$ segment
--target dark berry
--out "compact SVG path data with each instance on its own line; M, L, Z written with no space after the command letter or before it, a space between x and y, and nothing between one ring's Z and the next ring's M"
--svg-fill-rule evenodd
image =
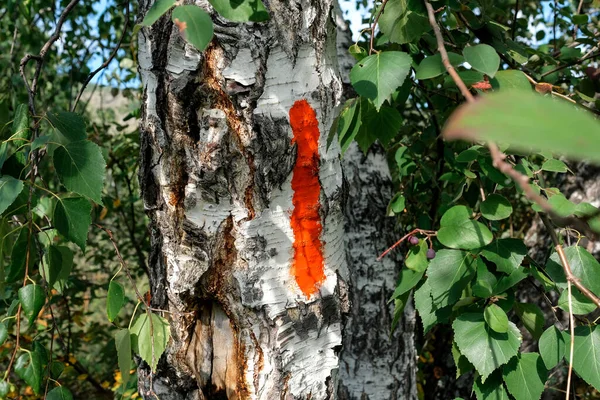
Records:
M436 254L435 250L431 249L428 249L426 256L427 256L427 259L431 259L430 260L435 258Z
M419 243L419 239L417 237L410 235L412 236L409 236L408 240L411 245L418 245Z

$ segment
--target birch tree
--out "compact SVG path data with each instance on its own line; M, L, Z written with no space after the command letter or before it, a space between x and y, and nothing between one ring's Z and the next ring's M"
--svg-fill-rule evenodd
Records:
M213 16L215 36L202 53L182 38L193 34L188 23L167 15L140 32L139 61L144 91L141 129L142 155L140 178L145 204L152 221L151 290L153 307L169 311L172 339L155 375L140 371L140 392L147 397L153 392L161 398L228 398L233 399L314 398L411 398L415 390L412 326L390 338L391 310L386 302L392 292L397 263L390 258L373 274L375 257L389 242L394 229L378 235L390 192L389 175L382 155L365 162L356 149L346 162L352 185L345 186L337 145L327 148L326 139L343 94L336 49L336 18L332 1L272 2L267 3L269 19L261 23L231 23L205 2L196 3ZM349 189L348 225L344 228L344 209ZM255 8L249 12L249 20L262 18ZM373 185L367 189L355 189L362 183Z

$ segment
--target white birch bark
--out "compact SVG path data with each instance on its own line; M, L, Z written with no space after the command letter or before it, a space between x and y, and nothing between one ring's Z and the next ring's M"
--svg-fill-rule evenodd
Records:
M149 399L154 392L160 399L337 399L343 336L343 315L349 311L344 226L342 178L339 153L335 146L326 151L326 138L342 93L337 61L332 0L265 1L272 18L265 24L233 24L214 15L216 37L206 51L199 53L180 38L177 30L166 16L139 34L139 61L143 87L140 179L146 209L151 219L152 252L149 264L153 306L169 310L172 338L165 356L161 358L158 373L151 377L146 368L139 368L140 393ZM297 285L291 271L294 235L289 222L293 207L291 181L296 151L287 114L295 101L305 98L317 112L320 134L320 206L325 279L316 295L307 298ZM396 398L407 376L397 375L385 381L396 381L395 391L365 383L359 388L345 380L342 390L347 398L360 398L365 386L373 394L363 398ZM387 280L379 294L380 311L390 312L385 302L394 282L379 274L374 278ZM195 3L212 12L208 1L199 0ZM352 367L355 376L369 369ZM142 2L141 10L147 10L152 0Z

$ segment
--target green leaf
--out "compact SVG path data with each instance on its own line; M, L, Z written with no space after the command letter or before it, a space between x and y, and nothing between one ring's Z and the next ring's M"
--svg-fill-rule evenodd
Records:
M50 367L50 374L51 378L56 380L57 379L61 376L65 369L65 365L62 362L58 361L52 361L52 363Z
M446 72L446 69L442 62L440 53L436 53L435 55L427 57L421 62L416 70L416 79L421 80L430 79L439 76ZM457 54L448 51L448 56L451 64L456 67L464 62L464 58Z
M579 25L583 25L587 23L588 21L588 15L586 14L578 14L576 15L572 15L572 17L571 17L574 24Z
M465 163L471 162L476 160L480 154L479 148L480 150L482 146L476 145L477 146L473 146L468 149L463 151L457 156L455 160L456 162Z
M42 369L43 367L40 355L37 351L31 351L20 355L15 364L15 372L26 384L30 386L36 395L39 394L42 380Z
M459 76L468 88L469 87L477 83L481 82L485 80L484 74L474 70L457 70ZM443 84L444 88L453 89L457 89L456 83L451 76L445 76Z
M10 385L6 380L2 380L1 382L0 380L0 398L4 399L10 392Z
M446 138L453 139L485 140L506 143L518 150L527 152L533 149L537 151L559 153L574 159L587 159L600 162L600 124L586 111L580 110L563 101L554 100L535 94L522 91L502 91L483 96L476 102L464 106L449 119L443 132ZM572 133L573 127L587 134L574 137Z
M150 320L147 313L140 315L131 329L131 333L133 340L134 347L145 362L150 365L153 372L156 372L158 361L163 353L170 337L170 327L168 321L152 312Z
M53 141L63 144L67 144L67 143L86 140L87 136L85 122L82 116L76 113L61 111L56 112L48 112L47 115L48 119L52 125L63 137L56 137Z
M68 389L63 386L52 389L47 395L46 400L73 400L73 397L71 393Z
M454 304L461 296L463 290L475 275L476 268L475 259L471 254L463 251L455 250L448 250L444 249L437 252L436 256L430 263L428 269L428 280L431 291L434 307L439 308Z
M545 320L543 313L537 305L528 303L520 303L516 302L514 306L515 313L516 313L523 323L525 327L531 334L535 340L539 339L543 332Z
M368 56L367 50L355 43L349 47L349 53L358 61L359 61L365 58L365 57Z
M62 258L62 254L58 246L52 245L48 247L48 251L44 258L44 275L49 287L53 287L57 280L62 270L63 265Z
M69 143L64 146L58 147L55 151L53 156L56 172L61 182L68 190L89 198L97 203L101 205L102 201L101 196L105 174L106 165L100 149L96 144L86 140Z
M42 147L48 143L52 138L51 137L47 135L43 135L36 138L31 144L31 150L35 150Z
M390 301L399 297L405 293L411 290L414 286L418 284L424 274L424 270L422 271L418 271L406 268L403 268L400 273L398 284L390 300Z
M425 11L422 7L422 3L409 0L389 0L386 5L379 19L379 26L382 32L388 37L391 42L402 44L412 42L418 40L424 33L430 31L431 27L426 16L424 15Z
M597 307L594 303L585 296L576 288L572 286L572 296L571 301L573 314L578 315L583 315L588 314L595 311ZM559 298L558 303L558 307L564 311L569 312L568 294L568 290L563 290Z
M473 390L478 400L509 400L509 397L504 387L500 370L490 375L483 384L481 377L477 377L473 385Z
M12 176L2 176L0 179L0 215L14 202L23 189L23 183L21 180L13 178Z
M12 128L12 139L20 138L25 140L13 140L12 142L17 148L23 145L31 138L30 123L30 118L28 106L25 104L19 104L17 107ZM25 164L27 156L25 152L19 151L14 155L19 164Z
M172 20L177 26L182 37L188 42L194 46L200 51L204 51L212 39L214 33L212 19L203 9L195 5L182 5L175 8L172 14Z
M491 304L485 308L484 313L484 318L489 327L494 331L499 333L503 333L508 332L508 317L506 313L498 306L494 304Z
M8 337L8 329L7 325L3 322L0 322L0 345L4 344L4 343Z
M497 285L498 281L495 275L489 271L485 263L481 257L477 257L477 277L475 285L472 286L472 291L473 295L482 298L488 298L493 294L494 288Z
M407 303L410 294L410 290L394 300L395 304L394 311L394 315L389 333L393 333L403 315L403 312Z
M492 295L496 295L502 293L511 288L524 279L528 276L528 272L525 268L521 267L512 272L511 274L507 276L505 275L498 279L497 284L493 288Z
M363 108L361 129L356 139L360 146L361 135L362 137L364 133L368 132L370 137L376 138L381 143L385 146L388 146L389 144L400 131L403 121L402 115L400 113L397 109L391 107L383 106L377 112L373 107L365 113ZM361 146L364 152L366 147L369 147L372 143L371 141L367 146Z
M111 279L109 285L107 297L107 315L110 322L112 323L125 303L125 299L124 290L121 284Z
M118 362L119 370L121 371L122 381L122 387L126 387L128 381L130 377L130 372L132 365L131 342L131 338L130 333L128 329L121 329L115 333L115 342L117 353Z
M550 326L541 336L538 343L540 354L548 371L553 368L562 360L565 353L565 342L561 331L554 326Z
M572 272L576 277L580 279L581 283L597 295L600 295L600 265L594 257L582 247L578 246L571 246L564 249L566 257L569 262ZM557 253L553 253L548 261L546 267L546 271L559 288L565 289L567 285L562 264Z
M141 24L148 27L152 25L163 15L176 4L176 0L156 0L146 14Z
M89 201L83 198L67 198L65 199L60 199L56 204L53 217L53 222L56 229L60 233L66 238L79 246L84 252L87 239L88 230L91 223L91 213L92 207Z
M504 197L500 195L496 194L490 194L486 200L481 203L480 209L482 214L486 219L495 221L496 220L501 220L507 218L512 214L513 210L512 206L508 200Z
M548 202L552 207L553 211L560 216L567 217L573 215L576 211L576 205L570 201L562 194L557 194L553 195L549 198ZM537 204L534 205L537 206Z
M68 247L64 246L58 246L58 249L61 253L61 258L62 266L56 282L54 287L59 293L63 293L68 279L70 275L73 263L73 253Z
M544 391L545 383L548 377L548 373L540 356L538 353L521 353L510 361L503 369L504 381L511 395L517 400L531 400L540 399L542 392Z
M391 199L389 208L390 207L391 211L396 214L400 214L404 210L406 201L405 197L402 194L398 193Z
M472 46L467 46L463 51L463 55L466 61L475 69L487 75L492 79L497 72L500 65L500 58L495 49L489 45L483 44Z
M506 363L517 354L521 340L521 335L519 329L510 321L507 333L499 333L495 332L488 327L483 317L482 313L466 313L458 316L453 323L454 337L461 353L464 354L482 376L482 382L485 383L486 378L495 370Z
M231 21L240 22L248 22L246 21L259 22L269 20L269 14L261 0L209 0L210 3L221 16Z
M28 250L28 241L29 231L26 229L21 229L18 237L12 248L11 255L11 264L6 269L6 282L11 283L24 279L26 262ZM35 251L35 245L31 237L31 247L29 253L29 268L32 268L37 262L37 251Z
M45 304L46 298L43 288L41 286L34 284L29 284L19 289L18 295L24 314L28 318L30 326L36 320L39 313Z
M496 240L482 250L481 255L495 264L498 270L505 273L510 274L517 270L527 254L527 249L522 240L509 238L507 239L500 239Z
M584 326L576 327L575 332L573 358L573 368L581 378L582 378L589 384L593 386L596 390L600 390L600 332L597 325L593 326ZM565 331L565 359L568 361L570 357L570 336Z
M454 206L444 213L440 222L440 228L438 232L438 240L444 245L451 248L469 250L482 247L490 243L493 238L492 234L486 226L479 222L470 219L471 213L469 209L465 206Z
M471 364L465 356L461 354L456 344L453 340L451 351L454 361L457 370L456 377L457 378L466 373L474 369L473 365Z
M550 172L555 172L564 173L568 171L568 169L567 165L563 162L559 160L555 159L547 159L543 164L541 168L542 170Z
M426 270L428 266L428 261L427 256L428 246L426 240L421 239L418 245L411 247L405 261L406 266L410 269L418 272L422 272Z
M411 58L407 53L395 51L386 51L368 56L354 66L351 71L350 78L353 86L357 93L362 96L372 100L378 111L386 100L390 100L392 93L403 84L411 68Z
M414 292L414 297L415 307L418 312L422 322L423 328L423 334L426 334L434 325L438 323L438 319L435 312L431 295L431 289L429 285L429 280L425 280L421 287Z
M503 90L514 89L531 91L532 89L531 84L524 73L520 71L516 70L505 70L501 71L498 71L495 76L490 82L492 86L495 90Z
M336 133L337 133L342 154L344 154L358 133L362 124L362 119L360 115L361 99L359 98L354 98L346 101L339 116L336 120L337 122L335 130L334 130L333 125L328 138L328 148L331 143Z

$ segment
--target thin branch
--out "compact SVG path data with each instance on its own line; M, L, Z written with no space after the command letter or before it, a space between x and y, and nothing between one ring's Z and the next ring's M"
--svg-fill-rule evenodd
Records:
M557 1L554 1L553 4L554 4L554 8L553 27L553 46L556 51L557 49L557 39L556 35L557 27L557 19L558 11L557 7L558 5Z
M584 0L580 0L576 13L577 14L579 15L581 12L582 7L584 2ZM576 40L577 36L578 26L577 24L574 25L573 36L573 40Z
M600 299L586 287L580 281L572 272L563 248L558 239L558 237L546 215L540 214L540 216L545 226L549 232L550 236L561 261L565 273L566 279L574 285L589 299L600 309Z
M121 265L127 276L136 294L138 301L145 305L148 309L150 306L150 304L146 302L144 298L139 291L131 274L128 267L123 258L113 237L112 231L98 224L93 224L97 227L105 232L108 236L115 250L117 256Z
M369 51L369 55L371 55L374 49L373 44L374 44L375 30L377 26L380 17L383 12L388 0L383 0L382 3L381 7L374 20L372 25L371 25L370 46Z
M519 11L519 0L516 0L515 5L514 14L513 18L512 25L511 37L513 41L514 41L516 33L517 15Z
M575 335L574 329L575 325L572 304L572 286L570 281L567 281L568 295L569 322L570 326L570 343L569 362L567 380L566 395L566 399L569 399L571 384L573 364L574 341Z
M398 246L405 240L412 235L416 234L417 233L421 234L429 238L432 236L436 236L437 232L436 231L424 230L417 228L411 231L404 236L400 239L394 244L382 253L377 259L377 261L379 261L384 257L391 251Z
M110 55L103 64L89 74L79 91L77 96L71 109L72 112L74 112L84 91L90 82L99 72L108 67L109 64L113 61L122 45L124 39L128 31L130 20L129 22L130 12L129 7L131 7L128 0L125 5L126 9L125 20L125 24L121 35L118 42Z
M600 52L595 52L597 53L590 54L587 56L577 60L570 63L564 64L554 69L545 72L540 75L540 79L546 76L566 68L580 64L587 60L595 58L599 56L600 56Z
M435 18L435 13L433 8L429 1L425 0L425 4L427 9L430 23L434 31L437 40L438 50L440 53L442 61L446 69L458 87L463 96L469 102L474 102L475 100L473 96L462 80L449 60L448 54L445 48L443 37Z
M29 107L32 115L36 115L35 108L35 97L37 90L38 81L46 55L53 44L59 39L62 27L67 17L71 11L80 0L72 0L65 8L59 18L54 32L47 42L43 46L38 55L27 54L21 59L20 66L20 73L26 85L29 99ZM37 63L34 75L30 85L28 80L26 77L25 69L27 65L32 60L36 60Z

